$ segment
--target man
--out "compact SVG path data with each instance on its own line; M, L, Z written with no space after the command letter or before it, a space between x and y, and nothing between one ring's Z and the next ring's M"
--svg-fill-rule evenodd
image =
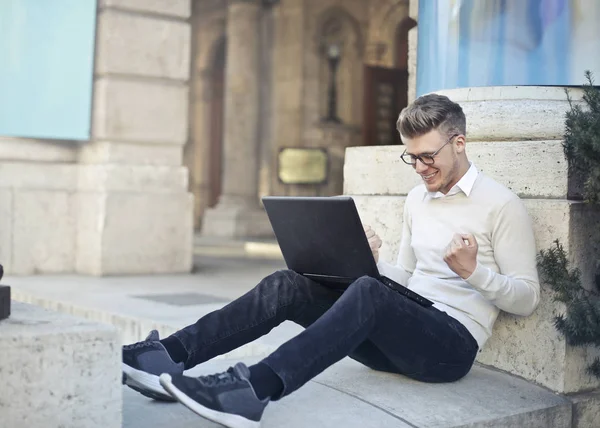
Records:
M423 382L453 382L469 373L478 351L490 336L499 310L525 316L532 313L539 301L539 285L536 267L536 251L530 219L520 199L505 187L478 171L466 156L466 120L461 107L444 96L425 95L403 110L398 121L398 128L406 148L401 160L413 167L424 183L411 190L405 200L402 237L397 262L394 266L378 259L381 240L370 227L364 228L380 272L435 302L432 307L422 307L370 277L359 278L342 293L320 285L292 271L279 271L265 278L250 292L161 341L155 331L144 341L123 347L125 383L144 394L157 399L176 399L200 415L229 427L258 427L264 410L270 400L277 400L291 393L331 365L348 356L373 369L401 374ZM224 373L196 378L182 376L183 371L262 336L285 320L292 320L306 329L251 368L240 362Z

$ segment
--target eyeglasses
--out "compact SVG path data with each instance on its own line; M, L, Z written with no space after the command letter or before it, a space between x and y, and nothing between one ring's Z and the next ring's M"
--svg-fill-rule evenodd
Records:
M437 150L434 153L428 154L415 155L406 153L406 151L401 155L401 159L407 164L409 165L416 166L417 160L421 161L425 165L433 165L435 161L434 157L447 145L452 142L454 138L461 134L453 134L448 140L445 144L444 144Z

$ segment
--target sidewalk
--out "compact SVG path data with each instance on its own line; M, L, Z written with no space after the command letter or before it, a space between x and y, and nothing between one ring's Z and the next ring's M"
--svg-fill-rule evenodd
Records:
M349 359L344 359L321 374L295 393L278 402L271 403L265 413L262 428L289 427L357 428L410 427L526 427L530 428L571 427L571 402L546 390L509 375L477 366L467 377L457 383L432 385L415 382L404 377L373 371ZM138 341L153 328L157 328L163 336L197 320L201 316L220 307L248 290L267 274L285 266L281 259L264 259L197 256L195 274L99 278L67 275L20 277L8 277L2 282L12 286L14 299L95 320L114 324L121 330L123 343ZM128 428L155 428L168 426L205 428L218 426L197 416L179 404L154 402L123 386L123 427ZM189 371L189 375L222 371L237 361L255 362L274 350L277 346L300 332L301 328L290 322L286 322L266 336L226 355L218 357Z

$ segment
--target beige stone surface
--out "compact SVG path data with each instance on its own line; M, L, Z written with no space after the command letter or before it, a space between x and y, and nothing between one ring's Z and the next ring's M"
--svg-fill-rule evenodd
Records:
M528 139L537 140L558 140L563 138L564 132L564 114L569 108L564 89L555 87L509 87L469 88L437 91L437 93L445 95L462 106L467 118L467 137L473 141L522 140L526 135ZM581 98L581 90L571 90L572 97L575 101Z
M87 321L19 302L12 302L12 316L0 323L0 375L4 384L0 390L1 426L9 428L17 427L38 428L54 427L75 428L120 428L122 423L121 408L121 357L117 331L114 327Z
M72 141L65 141L45 140L5 137L0 136L0 159L9 161L46 162L69 163L75 162L78 148L80 143Z
M103 74L112 73L183 80L189 79L190 63L190 45L191 31L189 23L124 13L117 10L107 9L98 15L96 43L96 56L95 65L97 74Z
M221 202L214 208L210 208L205 211L203 222L202 234L206 236L220 237L239 238L243 237L270 238L274 236L272 228L265 211L258 208L258 204L254 205L247 202L231 200L230 198L221 198Z
M521 197L552 198L567 198L568 184L567 164L560 141L518 141L516 142L477 142L467 143L467 153L478 169L506 186ZM367 194L382 194L405 195L416 185L423 182L411 166L405 164L400 157L404 150L405 146L380 146L376 147L355 147L347 149L344 170L344 193L356 195Z
M80 165L79 172L78 190L87 191L115 191L138 192L185 192L187 188L188 173L186 168L181 166L174 167L168 166L140 165Z
M77 178L77 166L73 164L34 162L27 162L7 161L0 163L0 188L29 189L52 190L74 190Z
M185 18L189 17L191 13L191 0L99 0L99 8L116 7L133 11L146 12L172 16L176 17Z
M78 207L80 211L77 238L78 246L86 247L85 251L77 253L77 269L79 273L98 275L123 274L144 274L188 272L191 268L193 231L192 218L192 195L182 191L174 193L124 192L97 192L79 195ZM144 213L137 217L134 213ZM86 243L91 240L92 246Z
M591 392L579 394L569 397L573 404L573 428L597 428L600 422L600 391L594 391L596 392Z
M183 151L181 147L176 145L162 144L126 143L120 142L98 141L94 141L85 144L80 147L77 154L78 163L83 164L125 164L148 165L161 165L178 166L182 164Z
M75 234L74 236L76 244L75 263L74 272L95 275L101 275L103 271L102 254L103 233L104 227L107 194L99 192L77 192L74 196L74 203L77 221Z
M187 139L188 113L188 86L181 84L172 84L144 81L138 81L121 78L101 78L96 80L94 88L94 99L92 132L94 139L114 141L183 145Z
M9 189L0 189L0 262L3 266L5 273L10 273L10 269L12 268L12 260L13 256L12 247L14 230L13 229L13 219L12 215L13 211L13 191Z
M21 189L13 193L12 222L12 258L9 272L15 274L25 274L71 272L74 270L75 245L75 216L73 202L70 191L27 190Z

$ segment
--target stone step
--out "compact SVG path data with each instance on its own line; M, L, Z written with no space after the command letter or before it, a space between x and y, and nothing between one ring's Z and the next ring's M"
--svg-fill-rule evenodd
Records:
M121 358L117 330L110 325L100 324L13 300L11 317L0 322L0 378L2 382L0 389L0 427L5 428L25 427L30 428L60 427L65 428L120 428L122 424Z
M474 367L470 374L458 382L446 384L426 384L414 381L402 376L373 371L350 359L344 359L328 369L298 390L279 401L270 403L263 417L262 428L301 428L310 427L329 428L398 427L459 428L512 428L516 427L539 428L571 428L571 401L515 377L479 366ZM158 403L148 399L124 386L124 428L156 428L166 426L176 426L182 428L213 428L219 426L200 417L178 403ZM195 376L223 371L239 360L212 360L188 371L186 375ZM257 358L244 358L247 365L256 362Z

